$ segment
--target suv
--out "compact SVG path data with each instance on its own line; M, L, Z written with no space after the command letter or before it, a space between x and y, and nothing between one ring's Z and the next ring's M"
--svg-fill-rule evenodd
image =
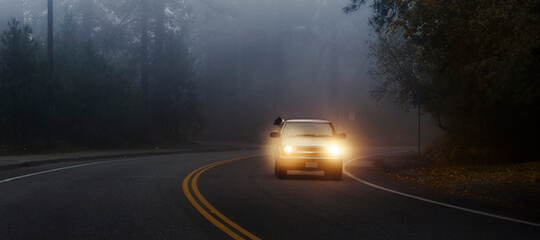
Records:
M330 121L314 119L295 119L285 120L278 118L273 124L280 126L279 132L273 132L269 135L277 140L275 147L275 173L278 178L283 178L287 176L287 170L324 170L325 176L336 180L340 180L342 176L342 172L343 160L341 154L341 148L338 141L347 137L344 133L337 134L334 127Z

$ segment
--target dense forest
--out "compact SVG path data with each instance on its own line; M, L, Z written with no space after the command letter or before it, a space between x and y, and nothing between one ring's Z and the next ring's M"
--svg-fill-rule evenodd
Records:
M412 107L414 91L423 90L426 99L421 110L430 115L436 125L445 131L445 137L439 141L432 153L441 161L474 160L482 161L521 160L537 160L536 139L540 132L540 70L540 2L535 0L517 1L499 1L481 0L477 1L417 0L396 1L376 0L371 5L375 13L369 21L378 37L372 44L372 53L376 60L371 72L380 80L372 93L377 99L390 98L405 109ZM351 0L350 5L343 8L346 14L361 9L366 3L362 0Z
M250 0L225 1L213 0L53 0L53 55L48 54L48 1L0 0L1 65L0 86L0 144L9 151L60 148L70 145L88 147L112 147L160 146L190 140L262 142L267 140L276 116L288 118L322 118L331 120L353 140L358 140L364 145L379 145L390 144L409 145L416 143L414 114L396 113L392 107L383 108L369 97L370 78L363 40L369 36L366 14L349 17L342 12L343 3L331 1L283 0L255 2Z
M43 36L47 6L36 1L12 1L4 4L2 16L15 15L10 20L2 19L7 25L1 33L0 50L0 141L4 149L31 150L74 146L95 147L115 147L139 144L181 142L201 127L199 108L194 81L194 59L190 58L185 42L184 31L190 20L184 4L178 1L102 1L83 0L79 1L54 1L54 38L49 40ZM47 50L48 41L52 41L54 50L50 56ZM35 34L33 26L42 32Z
M430 157L439 161L474 160L480 161L527 160L535 156L535 138L539 134L540 90L538 67L540 62L540 4L536 1L422 1L351 0L343 2L300 0L251 1L185 0L62 0L51 1L0 0L0 145L9 151L52 149L73 146L98 148L105 147L161 146L182 143L197 137L214 140L261 141L268 138L274 117L324 118L332 121L357 145L392 145L409 146L418 144L418 115L410 111L415 107L414 93L422 93L421 116L430 116L423 126L421 145L428 145L430 125L444 133L426 153ZM48 2L53 3L52 38L48 37ZM394 113L400 107L406 112Z

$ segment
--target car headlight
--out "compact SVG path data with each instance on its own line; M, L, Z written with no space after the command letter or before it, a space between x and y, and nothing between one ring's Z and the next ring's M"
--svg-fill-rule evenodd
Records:
M332 145L328 147L327 150L331 155L338 156L341 152L341 148L339 146L335 145Z
M291 146L287 146L283 147L283 150L285 154L289 155L293 152L294 148Z

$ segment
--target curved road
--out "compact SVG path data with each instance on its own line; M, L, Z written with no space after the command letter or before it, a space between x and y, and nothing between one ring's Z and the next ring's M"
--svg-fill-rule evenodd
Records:
M194 170L224 160L253 155L259 155L261 151L197 153L91 162L73 162L32 167L0 172L0 239L231 239L229 235L217 227L198 211L187 197L183 185L189 175L198 177L197 182L190 181L216 210L257 238L266 239L537 239L540 234L540 226L530 225L538 222L540 218L526 213L443 194L435 190L392 180L378 170L369 158L358 158L348 164L345 170L354 177L344 176L342 181L327 180L316 173L304 174L299 172L288 179L280 180L273 175L273 161L267 156L252 157L225 163L208 168L198 176ZM526 221L521 223L439 205L400 195L367 185L358 180L366 181L382 187L476 211ZM388 152L390 149L366 151L364 155ZM219 213L207 211L212 217Z

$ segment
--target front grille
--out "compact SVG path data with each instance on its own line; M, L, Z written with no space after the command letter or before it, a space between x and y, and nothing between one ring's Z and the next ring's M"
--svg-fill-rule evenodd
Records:
M295 156L314 157L319 157L327 155L327 152L326 147L318 146L298 146L296 149L296 151L294 153Z
M326 148L325 147L315 146L298 146L296 149L297 151L302 152L325 152L326 150Z

